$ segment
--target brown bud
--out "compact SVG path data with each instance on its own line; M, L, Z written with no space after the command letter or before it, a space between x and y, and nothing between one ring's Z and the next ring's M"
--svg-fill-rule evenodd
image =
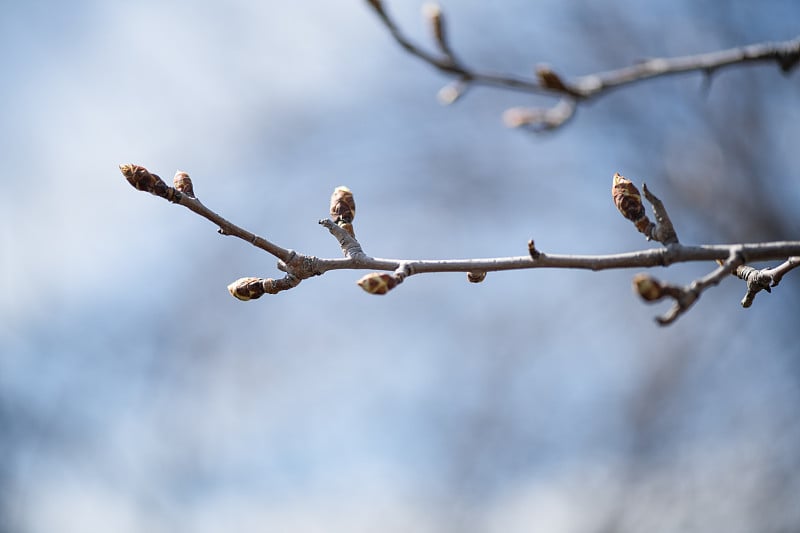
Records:
M158 196L171 199L172 194L170 194L171 189L158 175L150 173L147 169L141 166L132 164L121 164L119 167L122 173L130 184L138 190L145 191Z
M620 213L626 218L636 223L646 218L645 209L641 199L641 195L635 185L629 180L616 172L613 177L612 192L613 200Z
M354 198L350 189L345 186L339 186L334 191L331 197L330 208L330 215L334 222L348 232L351 236L355 236L352 224L355 214L356 208Z
M643 299L647 301L656 301L664 297L664 289L661 283L657 280L646 274L637 274L633 279L633 284L635 292Z
M398 280L392 274L386 273L370 273L361 278L357 283L362 289L371 294L376 294L381 295L385 294L392 289L398 284Z
M536 74L541 85L545 88L563 92L569 92L569 90L559 76L546 64L542 64L536 66Z
M173 179L173 184L174 188L183 193L193 198L195 197L193 189L193 185L188 173L178 170L175 175Z
M264 280L260 278L252 277L244 277L246 278L241 278L228 285L227 288L231 295L242 301L254 300L265 294Z
M341 222L352 223L355 215L356 208L353 195L350 189L345 186L339 186L334 191L331 197L330 210L331 218L337 223Z
M485 280L487 273L484 271L472 271L467 273L467 277L469 282L474 283L479 283Z

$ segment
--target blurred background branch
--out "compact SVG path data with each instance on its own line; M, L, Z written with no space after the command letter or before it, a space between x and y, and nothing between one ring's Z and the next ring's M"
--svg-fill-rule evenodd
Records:
M569 82L544 63L536 66L536 79L473 70L457 59L445 32L445 17L438 3L423 4L423 14L430 24L433 39L439 49L440 55L429 52L412 42L402 31L386 9L385 2L381 0L367 0L395 40L403 49L447 75L456 77L457 81L444 87L439 94L441 102L448 104L455 102L471 84L485 85L538 94L561 95L561 100L551 108L509 108L504 114L505 123L511 127L527 126L536 129L554 129L566 123L573 115L578 102L594 98L612 89L657 77L694 72L701 72L710 79L713 74L724 67L754 63L775 63L786 74L800 62L800 37L782 42L759 43L713 52L667 58L653 58L642 60L631 66L577 77Z

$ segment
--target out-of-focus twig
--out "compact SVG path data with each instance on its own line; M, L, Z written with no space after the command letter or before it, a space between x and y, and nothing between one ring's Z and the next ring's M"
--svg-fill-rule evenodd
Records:
M585 75L566 80L547 65L537 65L535 78L479 71L468 67L457 58L444 30L444 15L438 4L426 3L423 12L430 22L438 53L429 51L410 40L397 25L381 0L367 0L396 42L409 53L427 63L445 74L456 78L455 84L445 86L440 93L440 101L451 104L471 85L484 85L537 94L547 94L559 97L559 102L550 109L518 107L507 110L504 115L505 123L512 127L526 126L536 129L553 129L565 124L573 115L578 103L601 95L613 89L653 78L692 72L700 72L709 75L725 67L754 63L775 62L784 73L793 70L800 61L800 37L788 41L760 43L718 51L677 57L648 59L627 67Z

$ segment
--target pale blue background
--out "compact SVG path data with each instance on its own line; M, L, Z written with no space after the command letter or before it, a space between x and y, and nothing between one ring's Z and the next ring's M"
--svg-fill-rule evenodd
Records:
M218 213L284 246L320 256L339 257L338 244L315 222L327 214L329 193L340 183L352 187L358 204L357 233L367 252L380 257L450 258L524 254L531 236L545 253L613 253L650 247L612 207L609 188L615 170L648 184L666 200L684 243L798 239L800 78L769 65L720 72L708 90L699 74L655 81L615 92L579 109L575 121L556 133L536 135L504 128L499 116L510 105L550 105L549 99L476 87L454 106L441 107L434 96L447 79L399 49L364 2L3 1L0 40L0 532L85 532L664 531L780 531L800 527L800 388L800 282L794 273L747 311L738 307L744 286L733 278L705 294L690 313L669 329L658 328L651 319L665 308L645 306L630 291L631 272L534 271L491 274L482 285L469 285L463 275L415 276L383 299L366 295L353 284L362 272L333 272L288 292L244 304L231 298L224 287L239 276L278 276L274 259L235 239L219 237L211 224L184 209L131 189L116 167L134 161L169 179L178 167L192 174L197 195ZM791 1L487 2L453 0L443 5L457 52L471 66L526 75L541 61L567 76L624 66L644 57L678 55L797 36L800 4ZM410 36L429 45L418 2L396 0L387 6ZM681 265L653 274L687 283L714 265Z

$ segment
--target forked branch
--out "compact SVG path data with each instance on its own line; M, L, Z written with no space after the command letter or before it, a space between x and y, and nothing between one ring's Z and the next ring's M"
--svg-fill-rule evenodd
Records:
M280 279L250 277L242 278L230 284L228 288L232 295L241 300L253 300L265 294L273 294L296 287L302 280L333 270L373 270L357 282L364 290L372 294L386 294L410 276L429 273L464 272L470 282L477 283L485 280L487 272L543 268L599 270L667 266L675 263L718 260L721 266L707 276L684 288L663 284L650 278L649 285L643 284L640 277L635 278L636 291L649 302L671 296L676 302L676 308L658 322L667 325L689 308L706 288L717 284L725 277L734 272L748 283L748 295L752 286L764 288L765 279L774 287L786 273L800 264L800 241L690 246L681 245L662 203L646 190L645 195L654 207L655 224L648 219L637 188L628 180L616 173L613 180L612 195L618 208L648 239L663 243L662 247L609 255L567 255L543 253L530 240L527 255L490 258L426 260L386 259L373 257L365 253L354 232L355 202L351 191L345 187L335 188L330 207L330 217L319 221L339 243L344 258L322 258L285 248L238 226L209 209L196 198L189 175L181 171L176 174L173 187L168 186L161 178L138 165L120 165L121 172L136 189L145 191L187 208L215 224L220 234L234 236L278 258L278 269L286 274ZM780 260L786 262L773 269L761 271L756 275L742 269L746 262Z
M554 129L564 124L573 116L578 103L597 97L615 88L658 77L699 71L709 76L725 67L754 63L774 62L784 73L793 70L800 61L800 37L788 41L773 43L761 43L707 53L669 58L652 58L618 69L580 76L569 80L558 74L549 65L541 64L536 67L535 77L525 77L481 71L470 68L456 56L449 41L441 8L435 3L424 4L423 13L429 23L437 52L429 51L410 40L397 25L381 0L367 0L396 42L409 53L456 80L439 91L439 100L446 104L454 102L472 85L483 85L536 94L545 94L558 97L559 101L550 108L519 107L508 109L504 114L505 123L512 127L526 126L535 129Z

